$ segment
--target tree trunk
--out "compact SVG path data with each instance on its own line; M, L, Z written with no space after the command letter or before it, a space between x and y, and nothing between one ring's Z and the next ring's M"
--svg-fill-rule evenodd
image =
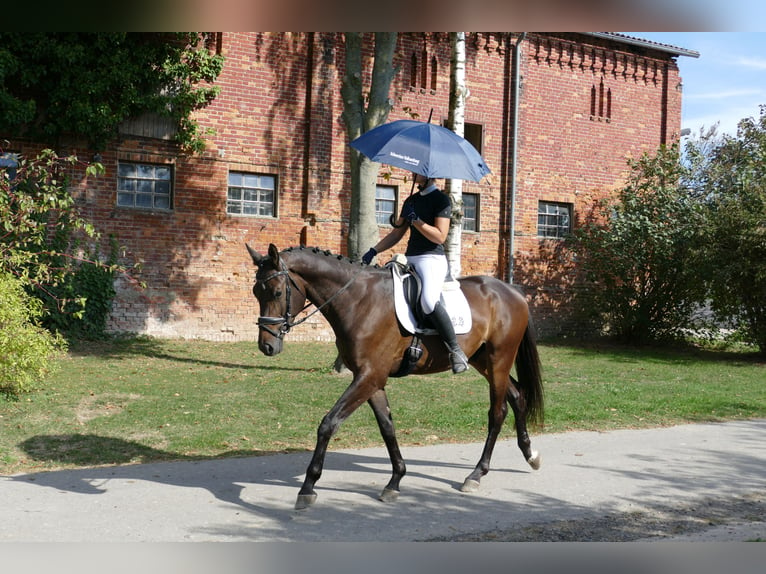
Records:
M389 96L390 87L396 72L393 66L393 59L397 38L397 33L375 33L374 61L368 103L365 109L365 92L363 84L363 36L358 33L346 33L346 71L341 91L344 104L343 117L350 142L371 129L385 122L392 107L392 102ZM380 164L373 162L355 150L351 149L351 200L347 246L349 258L357 259L380 239L375 214L375 191Z
M450 87L449 120L450 128L459 136L464 137L464 124L465 104L467 92L465 82L465 63L466 59L465 46L465 32L460 32L450 33L452 51L450 73ZM462 222L463 211L462 190L462 180L453 179L447 181L446 187L451 199L453 208L450 228L445 247L451 273L454 278L458 278L462 274L461 261Z
M392 101L389 96L390 88L397 71L392 65L397 39L397 33L381 32L375 34L374 61L368 103L365 109L365 92L363 82L363 35L359 33L345 33L346 70L341 89L344 110L342 115L350 142L371 129L385 122L392 107ZM351 259L359 260L363 254L380 240L375 213L375 191L380 164L372 161L350 147L351 199L347 245L348 255ZM338 355L333 366L336 373L348 371Z

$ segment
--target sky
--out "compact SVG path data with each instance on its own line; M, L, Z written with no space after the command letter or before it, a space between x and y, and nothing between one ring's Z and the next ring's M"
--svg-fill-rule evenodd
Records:
M761 114L759 106L766 103L766 32L620 32L633 36L699 52L700 57L678 56L677 60L683 84L682 109L682 128L690 128L693 135L698 134L701 128L709 128L718 123L718 134L736 135L737 122L746 117L758 118Z

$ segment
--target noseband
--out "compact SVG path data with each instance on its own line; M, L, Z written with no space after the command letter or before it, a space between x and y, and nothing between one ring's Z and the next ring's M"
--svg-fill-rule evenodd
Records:
M286 334L291 330L294 325L301 324L292 322L293 316L291 313L291 298L292 300L291 284L300 291L300 289L291 277L287 268L284 263L280 261L282 269L270 275L261 282L265 283L279 276L286 276L286 309L283 317L274 317L262 316L258 318L257 323L258 327L266 331L279 339L283 339ZM299 313L306 309L312 303L307 303ZM270 327L275 325L279 325L277 332Z

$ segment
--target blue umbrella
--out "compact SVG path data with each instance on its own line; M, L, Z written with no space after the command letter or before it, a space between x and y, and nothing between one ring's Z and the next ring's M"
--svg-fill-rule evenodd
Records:
M486 175L491 173L483 158L470 143L450 130L434 124L411 120L398 120L376 127L350 142L350 146L360 152L373 161L401 168L429 177L479 181Z

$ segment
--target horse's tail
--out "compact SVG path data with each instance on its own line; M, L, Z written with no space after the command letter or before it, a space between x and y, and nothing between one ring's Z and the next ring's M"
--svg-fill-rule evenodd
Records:
M523 393L527 409L527 421L540 426L544 419L544 398L541 365L538 351L534 326L530 316L529 321L517 352L516 363L516 370L518 378L518 390Z

